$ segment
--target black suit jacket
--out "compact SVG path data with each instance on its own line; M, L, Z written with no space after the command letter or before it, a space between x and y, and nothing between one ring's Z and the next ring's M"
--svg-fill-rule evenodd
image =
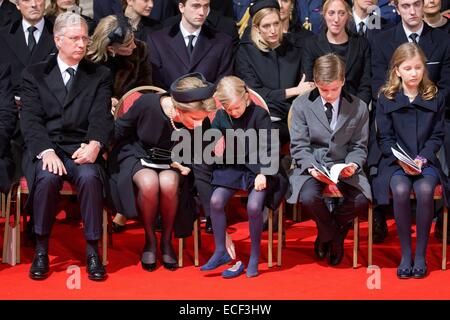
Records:
M433 29L424 22L424 27L418 43L424 52L427 59L427 64L428 74L430 78L444 94L448 111L450 104L450 38L448 34L438 29ZM376 101L379 90L385 82L389 66L390 60L395 50L402 44L408 41L401 22L396 27L386 30L375 35L373 44L375 49L372 52L372 96Z
M10 67L6 64L0 64L0 158L3 158L5 154L9 152L10 141L16 125L17 117L17 107L15 106L13 93L12 88L10 84Z
M51 22L45 19L45 25L39 40L31 55L26 44L25 35L22 26L22 20L18 20L11 25L0 29L0 61L7 62L11 65L11 80L14 92L15 95L20 96L21 74L25 67L48 59L51 55L56 53L57 50L54 43L53 34L53 26Z
M232 38L223 33L217 32L205 25L203 26L193 51L193 58L189 60L187 48L179 27L178 21L174 25L152 33L148 38L148 43L153 74L153 84L168 89L173 81L185 74L192 72L201 72L209 82L217 82L221 77L232 74L233 59L232 55L233 51Z
M116 15L123 16L123 9L122 7L121 0L93 0L93 17L95 24L99 24L98 23L102 18L107 16L110 15Z
M20 13L17 9L16 5L12 3L8 0L4 0L1 6L0 7L0 27L6 26L17 20L21 19L21 15Z
M90 63L84 60L80 62L70 91L66 95L66 89L57 62L56 55L52 59L26 68L23 73L22 100L22 107L20 113L20 124L26 147L23 160L23 166L28 183L33 183L35 170L36 157L43 151L50 148L63 151L70 156L78 149L81 143L93 140L99 141L107 148L113 128L113 119L110 111L112 78L109 69L102 65Z
M17 121L17 109L14 102L14 97L11 85L10 84L10 67L5 64L0 64L0 191L5 193L9 191L14 173L14 164L11 152L11 140Z
M234 49L234 53L237 49L240 41L237 26L233 19L223 15L219 11L211 10L207 17L205 24L206 25L217 32L221 32L228 35L232 38ZM179 23L181 20L181 15L179 14L164 21L164 26L172 26L176 23Z
M359 97L368 105L371 99L371 84L370 86L371 77L370 47L368 42L365 38L356 36L350 32L349 34L347 54L344 60L346 66L345 79L345 87L348 92ZM313 76L313 68L315 60L324 54L331 53L332 49L326 36L326 29L319 34L305 40L303 65L307 80L312 82Z

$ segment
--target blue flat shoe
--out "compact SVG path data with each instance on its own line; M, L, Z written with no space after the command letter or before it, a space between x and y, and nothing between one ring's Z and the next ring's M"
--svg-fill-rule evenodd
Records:
M243 263L240 261L239 260L236 264L222 272L222 277L226 279L229 279L234 278L240 275L244 272L245 267Z
M223 256L218 259L214 261L209 261L204 265L200 267L201 272L202 271L206 271L213 270L217 268L222 265L229 263L232 259L228 253L229 252L225 252Z
M397 268L397 277L400 279L407 279L412 277L413 276L413 272L412 267L407 267L409 268Z
M416 279L421 279L426 277L428 272L427 265L425 264L424 268L416 268L414 267L412 271L412 276Z

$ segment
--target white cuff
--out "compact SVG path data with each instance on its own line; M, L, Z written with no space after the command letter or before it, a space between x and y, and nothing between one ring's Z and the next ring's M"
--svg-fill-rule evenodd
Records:
M41 160L42 159L44 154L51 151L55 152L54 151L56 150L52 149L47 149L41 152L41 153L37 155L37 159Z

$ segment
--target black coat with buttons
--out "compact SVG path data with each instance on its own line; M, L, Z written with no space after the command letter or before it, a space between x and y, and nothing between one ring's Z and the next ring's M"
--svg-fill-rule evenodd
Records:
M440 162L436 155L443 145L444 133L444 118L445 104L443 95L439 94L434 98L430 100L424 100L418 95L412 103L408 99L402 92L398 92L391 101L382 94L378 101L378 106L376 112L376 120L379 136L378 145L382 153L382 157L378 167L378 172L373 181L372 188L375 201L379 204L389 204L389 187L391 176L396 170L401 168L392 152L391 147L395 148L397 143L404 150L408 153L410 157L414 158L418 155L428 160L427 164L434 168L439 174L440 178L440 183L444 186L447 202L449 198L448 182L442 170Z

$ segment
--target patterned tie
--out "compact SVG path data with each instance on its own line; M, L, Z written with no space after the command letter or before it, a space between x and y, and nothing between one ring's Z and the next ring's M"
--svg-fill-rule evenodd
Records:
M326 112L325 110L325 112L328 122L331 123L332 117L332 110L333 108L332 104L328 103L325 103Z
M417 39L419 36L417 33L413 33L411 34L410 34L409 38L411 39L413 43L418 44Z
M194 38L195 40L195 35L189 35L188 37L189 39L188 46L187 46L189 58L191 59L192 57L192 53L194 48L193 43Z
M66 91L69 92L74 80L75 73L75 69L74 69L70 67L66 69L66 72L68 72L70 76L70 77L66 84Z
M364 29L365 23L362 21L359 23L358 36L360 36L364 37L365 35Z
M31 53L36 45L36 40L34 36L34 32L38 29L34 26L29 26L27 30L28 30L28 48L30 52Z

